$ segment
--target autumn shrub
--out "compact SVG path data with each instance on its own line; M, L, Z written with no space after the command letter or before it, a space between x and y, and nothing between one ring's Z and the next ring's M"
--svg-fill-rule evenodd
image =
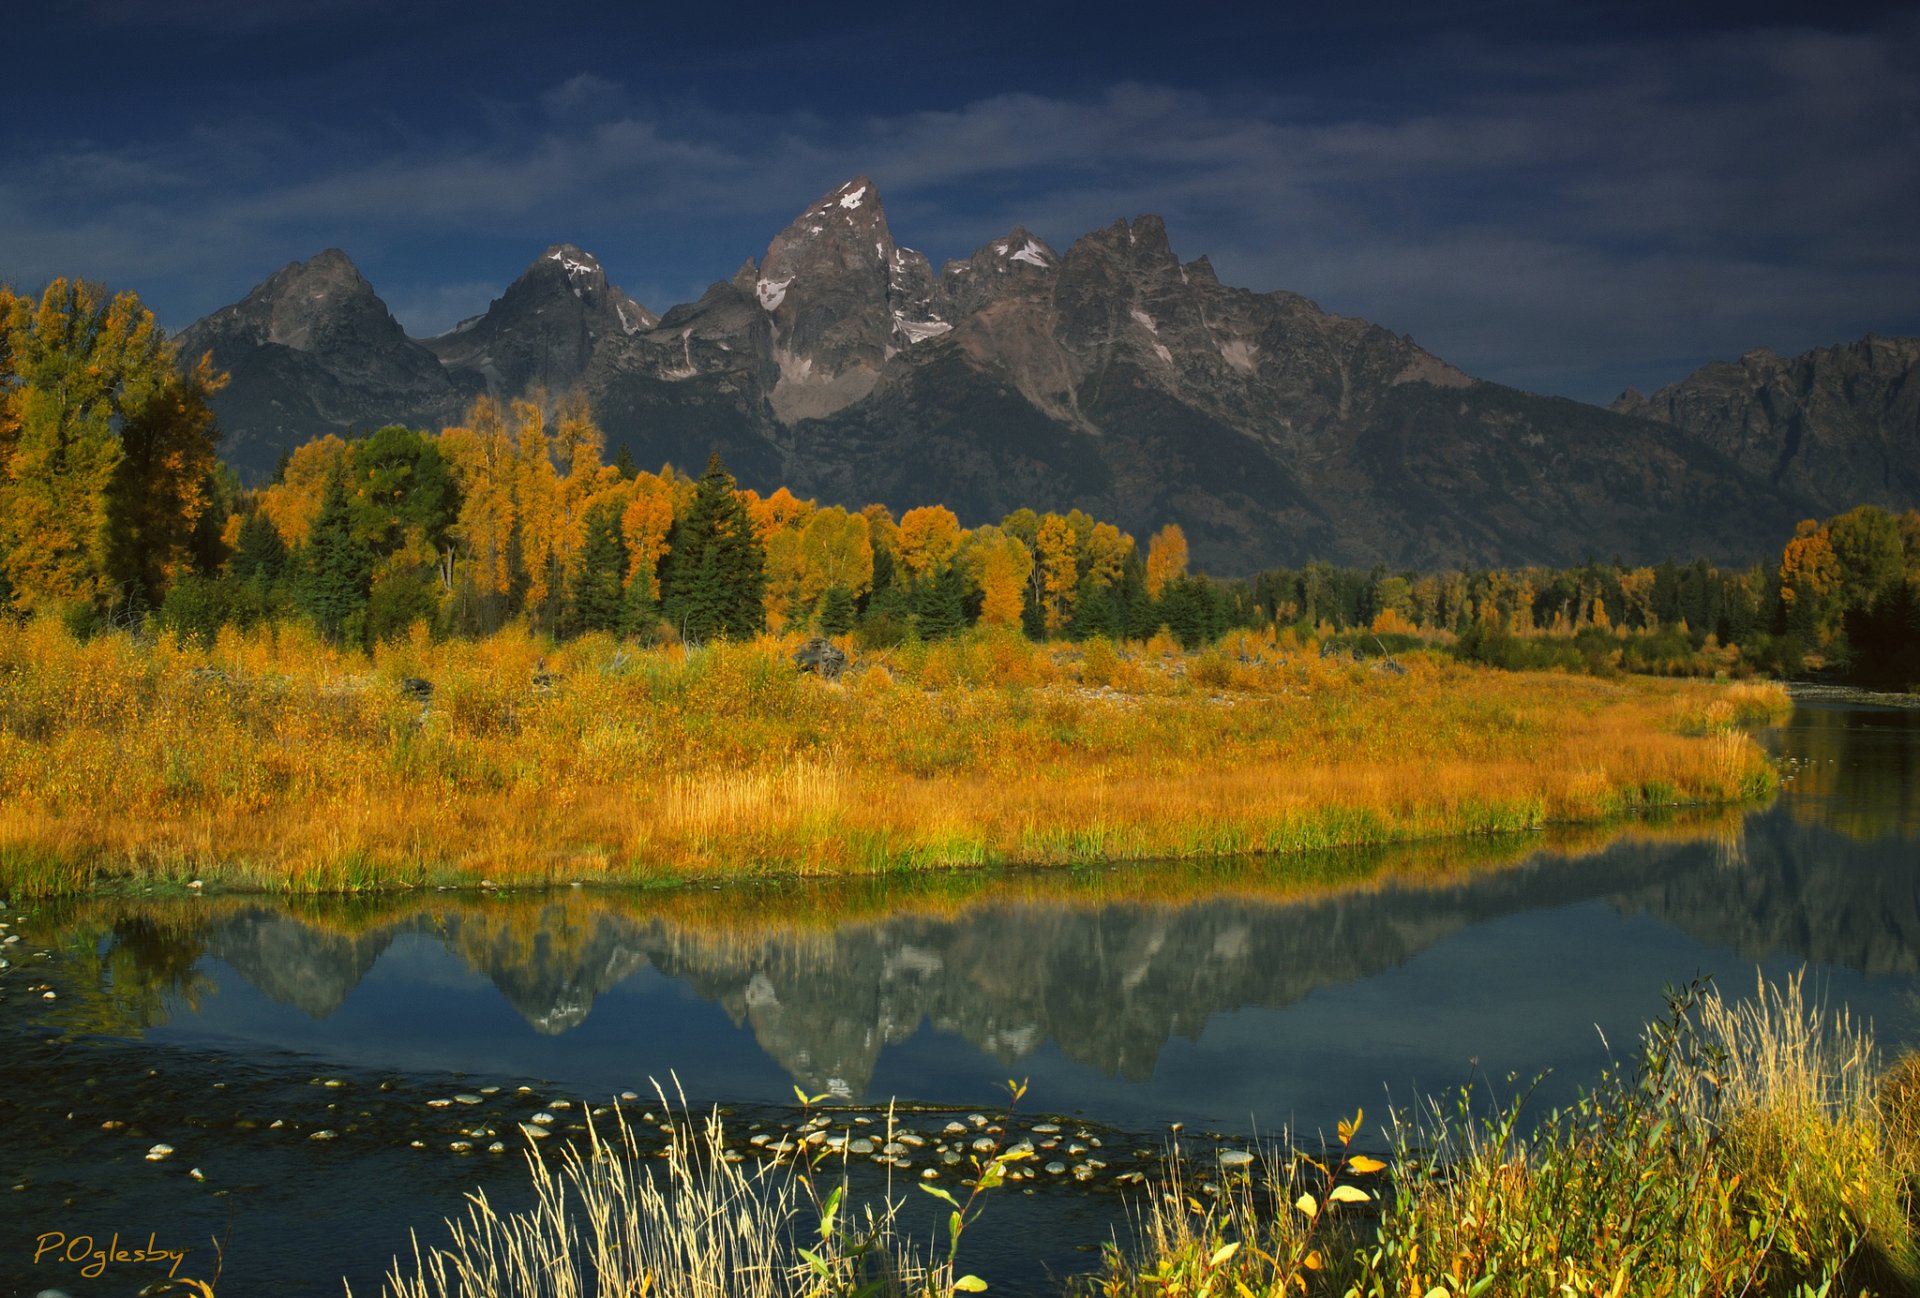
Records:
M1080 679L1083 684L1096 688L1112 686L1115 682L1116 671L1120 664L1120 658L1112 643L1104 637L1096 636L1084 643L1079 670Z

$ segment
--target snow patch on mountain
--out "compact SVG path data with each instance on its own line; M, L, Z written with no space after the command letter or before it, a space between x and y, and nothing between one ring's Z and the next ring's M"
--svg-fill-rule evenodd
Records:
M951 331L953 326L944 320L932 319L921 321L910 320L896 310L893 314L896 331L905 335L910 344L941 336Z
M759 280L756 285L756 295L764 310L772 311L778 307L784 299L789 285L794 281L792 276L780 281Z

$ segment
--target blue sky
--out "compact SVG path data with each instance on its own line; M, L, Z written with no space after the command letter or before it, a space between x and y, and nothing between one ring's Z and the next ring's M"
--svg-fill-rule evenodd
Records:
M344 247L412 333L434 333L483 308L550 242L573 241L598 255L615 281L658 311L727 276L814 197L859 172L877 182L897 239L940 262L1023 223L1059 247L1117 217L1161 213L1183 258L1207 253L1228 283L1294 291L1404 333L1473 374L1591 401L1676 379L1704 359L1920 330L1920 11L1906 5L1411 3L1352 5L894 5L843 18L832 5L483 5L442 0L15 0L4 17L9 72L0 82L0 279L31 288L62 272L137 290L171 328L233 300L286 261Z

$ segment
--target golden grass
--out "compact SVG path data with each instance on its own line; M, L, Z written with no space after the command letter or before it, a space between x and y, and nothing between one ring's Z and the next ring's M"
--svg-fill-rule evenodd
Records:
M1109 1250L1105 1272L1079 1288L1103 1298L1280 1298L1284 1295L1713 1295L1730 1298L1911 1294L1920 1283L1911 1146L1915 1055L1880 1075L1870 1036L1847 1019L1806 1003L1798 978L1734 1003L1712 990L1676 999L1670 1019L1649 1028L1637 1068L1613 1071L1569 1109L1525 1120L1519 1102L1487 1118L1463 1095L1456 1115L1440 1110L1389 1126L1390 1160L1347 1159L1344 1146L1315 1164L1282 1153L1205 1204L1186 1192L1177 1164L1145 1209L1132 1251ZM1325 1211L1335 1178L1353 1186L1345 1215Z
M1396 676L1268 637L1239 636L1195 659L1150 646L1081 649L992 634L869 655L838 685L795 672L790 639L642 652L593 636L560 647L512 629L480 642L415 640L365 656L333 650L297 628L222 633L210 650L112 635L80 642L46 620L0 631L0 880L29 893L82 889L104 878L205 879L237 887L321 891L480 880L531 883L879 872L930 866L1214 857L1501 833L1612 819L1671 804L1744 801L1772 791L1772 767L1738 724L1787 707L1777 687L1503 673L1417 656ZM399 688L412 675L434 684L425 708Z

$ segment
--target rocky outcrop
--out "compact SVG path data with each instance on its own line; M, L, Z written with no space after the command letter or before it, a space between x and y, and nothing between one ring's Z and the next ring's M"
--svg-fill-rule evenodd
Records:
M345 253L331 248L308 261L293 263L272 275L240 301L194 323L179 338L181 356L189 362L210 352L214 365L232 378L211 403L225 436L219 448L223 458L250 478L264 477L284 451L328 432L368 431L393 422L435 427L454 418L472 389L447 371L431 351L409 338Z
M1898 510L1920 506L1920 339L1870 336L1857 342L1820 348L1786 359L1763 347L1730 362L1714 362L1647 397L1630 390L1610 405L1614 411L1663 421L1739 464L1744 470L1807 498L1810 511L1826 517L1864 503Z

